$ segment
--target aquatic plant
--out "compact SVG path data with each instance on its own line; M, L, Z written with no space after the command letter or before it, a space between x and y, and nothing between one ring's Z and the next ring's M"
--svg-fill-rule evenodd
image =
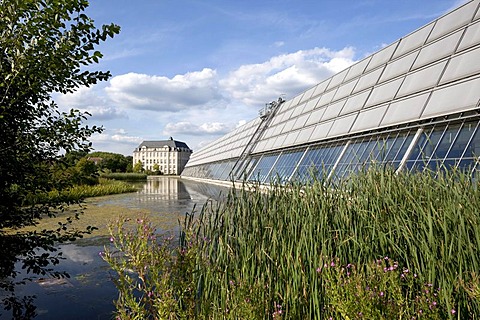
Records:
M197 318L222 319L250 318L255 319L273 318L278 319L327 319L331 317L367 318L371 316L384 319L414 317L438 319L459 318L475 318L480 316L480 306L478 295L480 284L476 273L480 268L480 190L477 183L470 176L457 171L430 173L396 173L392 170L372 168L358 173L343 181L315 180L307 186L294 183L283 186L272 185L266 190L257 185L232 190L223 201L206 203L186 241L192 243L195 262L185 269L196 289L195 308ZM366 298L373 293L371 300Z

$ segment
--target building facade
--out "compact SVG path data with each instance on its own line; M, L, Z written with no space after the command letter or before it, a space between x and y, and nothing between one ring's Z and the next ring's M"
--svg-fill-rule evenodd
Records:
M177 141L171 137L167 140L153 141L144 141L133 151L133 164L134 166L140 161L144 170L156 171L155 170L158 164L158 169L162 174L175 175L180 175L188 162L193 151L189 148L185 142Z
M414 171L459 168L470 172L478 177L480 149L480 0L471 0L455 9L287 101L281 100L271 102L258 118L249 122L194 153L182 175L186 177L227 181L236 180L258 181L267 184L275 180L285 182L294 180L307 181L312 173L337 180L373 164L382 166L389 165L398 171L405 170Z

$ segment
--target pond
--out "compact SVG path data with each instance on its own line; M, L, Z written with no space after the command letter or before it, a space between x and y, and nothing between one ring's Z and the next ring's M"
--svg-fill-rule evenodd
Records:
M204 203L210 199L217 200L228 192L228 188L174 177L150 177L146 182L138 183L138 191L134 193L115 195L88 199L79 220L74 222L74 226L80 228L90 225L100 228L91 235L83 239L59 246L65 258L55 269L69 272L69 279L38 279L18 288L17 295L36 295L35 303L38 316L34 319L111 319L114 308L113 301L117 299L117 292L111 280L114 275L105 262L101 258L99 254L109 242L108 223L120 215L133 218L145 216L157 226L160 232L173 232L178 231L178 220L183 219L186 212L191 212L195 205L197 213ZM37 228L55 228L57 220L66 217L58 217L54 219L43 220ZM10 318L6 311L0 309L0 318Z

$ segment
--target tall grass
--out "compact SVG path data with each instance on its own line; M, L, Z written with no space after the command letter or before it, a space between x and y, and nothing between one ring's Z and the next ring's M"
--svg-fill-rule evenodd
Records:
M439 289L438 297L444 319L456 315L460 318L480 317L478 282L476 274L480 269L480 191L467 175L457 172L442 173L438 175L404 173L397 175L391 170L368 170L334 186L325 181L317 181L306 187L295 184L284 187L273 184L268 192L261 192L258 188L231 192L225 202L205 207L202 213L199 235L204 238L196 272L202 297L201 306L204 314L222 314L233 319L246 309L244 295L250 293L255 304L261 304L262 318L278 314L278 305L282 306L281 313L291 319L310 318L323 319L325 307L329 302L323 291L325 279L318 275L322 267L334 260L344 264L353 264L362 270L373 261L386 257L395 261L401 266L416 273L420 284L427 284Z
M94 185L78 185L62 190L53 190L47 193L37 194L32 195L27 199L27 203L32 204L39 204L62 199L67 202L78 201L90 197L94 197L115 194L134 192L138 189L136 187L123 181L119 181L103 178L99 178L99 183Z
M480 317L480 285L478 274L480 267L480 190L468 175L454 171L435 174L425 173L407 173L395 174L393 170L373 169L356 174L347 180L333 183L324 179L317 180L306 186L292 184L285 186L273 185L266 191L258 186L231 191L224 201L206 203L195 223L186 228L189 247L181 246L179 250L194 261L186 272L196 287L195 304L196 317L202 319L323 319L335 318L356 319L360 318L391 319L468 319ZM123 250L126 257L149 255L148 246L133 246L145 252ZM120 307L119 314L126 315L125 311L140 304ZM166 273L177 265L160 263ZM149 239L140 229L134 239ZM122 297L128 292L129 288L119 287ZM162 300L147 302L162 305ZM138 265L137 270L151 267ZM118 234L112 234L112 239L118 239ZM177 253L172 253L174 262ZM176 285L171 282L173 292ZM120 263L110 259L110 263Z
M102 173L101 172L100 177L108 179L121 180L135 181L136 180L146 180L147 178L147 174L143 173Z

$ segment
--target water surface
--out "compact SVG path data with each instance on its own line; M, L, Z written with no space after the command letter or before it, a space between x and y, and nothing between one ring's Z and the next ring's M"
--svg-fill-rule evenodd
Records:
M69 272L71 277L67 279L38 279L17 289L17 295L35 295L38 316L34 319L111 319L114 308L113 302L117 297L117 292L111 280L114 275L99 254L109 242L108 223L120 216L135 218L145 216L157 226L160 232L174 232L178 230L178 220L183 219L186 212L191 212L196 204L197 212L204 203L210 199L217 200L228 192L228 188L172 177L150 177L146 182L138 183L138 191L134 193L122 194L88 199L79 220L73 223L73 227L82 228L91 225L100 228L91 235L71 243L58 245L66 259L61 262L55 269ZM44 219L37 228L56 228L58 221L66 218L67 213L54 219ZM0 318L10 318L8 313L0 309Z

